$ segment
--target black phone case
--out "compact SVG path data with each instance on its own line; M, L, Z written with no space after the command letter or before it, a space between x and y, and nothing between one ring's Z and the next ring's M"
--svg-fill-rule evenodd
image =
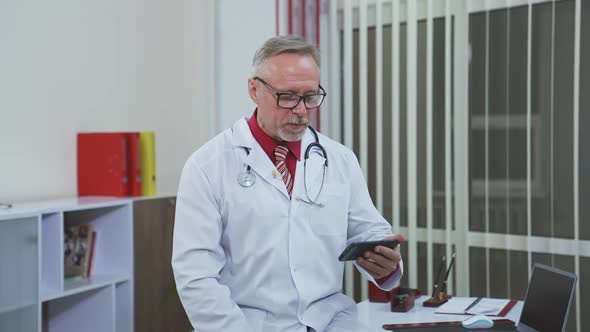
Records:
M399 244L399 240L382 240L380 241L376 241L358 242L352 243L341 253L339 257L339 261L348 261L355 260L365 252L365 251L370 250L379 245L388 247L393 249Z

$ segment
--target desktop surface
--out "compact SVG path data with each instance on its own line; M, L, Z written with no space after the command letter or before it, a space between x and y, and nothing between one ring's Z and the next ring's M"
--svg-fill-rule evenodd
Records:
M380 331L384 331L383 324L405 324L416 323L461 321L471 316L469 315L443 314L434 314L437 308L425 307L421 304L430 297L426 296L421 296L416 299L415 305L410 311L403 313L391 312L389 302L385 303L377 303L366 301L361 302L357 306L358 310L359 320L367 327L369 332ZM523 305L523 301L518 301L516 305L511 309L505 317L490 317L493 319L509 319L514 321L517 325ZM419 330L423 332L428 330Z

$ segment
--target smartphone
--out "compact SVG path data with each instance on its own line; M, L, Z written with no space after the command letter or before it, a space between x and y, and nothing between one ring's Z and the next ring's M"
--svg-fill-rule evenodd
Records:
M398 240L381 240L379 241L355 242L346 247L339 257L339 261L348 261L355 260L362 255L365 251L369 250L373 250L377 246L385 246L394 249L398 246L399 242Z

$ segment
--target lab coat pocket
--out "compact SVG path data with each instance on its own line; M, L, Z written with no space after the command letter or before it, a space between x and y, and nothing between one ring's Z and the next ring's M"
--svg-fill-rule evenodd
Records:
M303 207L306 219L314 233L318 235L339 235L346 236L347 231L349 190L347 185L341 184L329 184L327 182L318 200L318 204L303 203Z

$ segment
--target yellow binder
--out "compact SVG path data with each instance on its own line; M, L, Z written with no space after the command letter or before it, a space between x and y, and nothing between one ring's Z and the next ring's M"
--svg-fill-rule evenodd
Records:
M149 132L140 132L141 165L142 191L142 196L155 196L157 193L156 170L155 140L155 133L151 131Z

